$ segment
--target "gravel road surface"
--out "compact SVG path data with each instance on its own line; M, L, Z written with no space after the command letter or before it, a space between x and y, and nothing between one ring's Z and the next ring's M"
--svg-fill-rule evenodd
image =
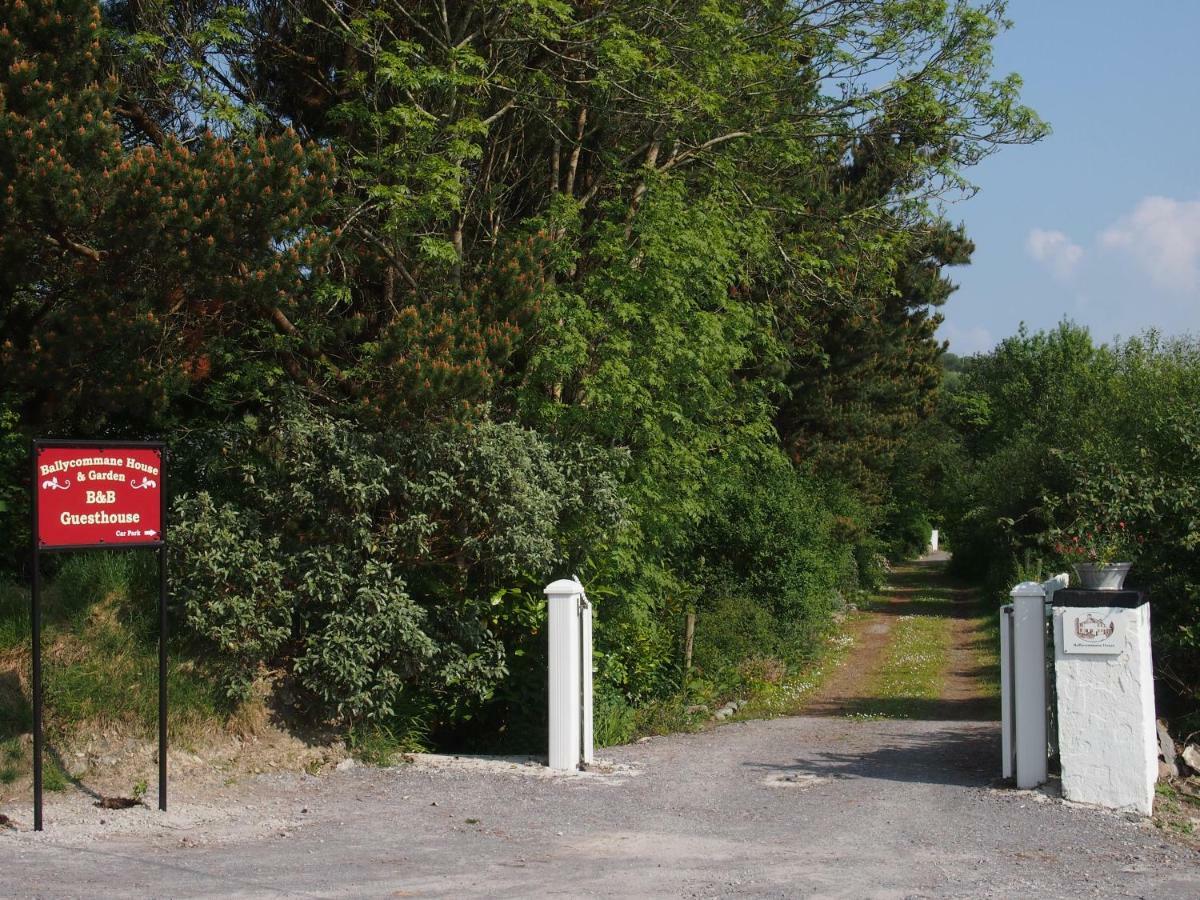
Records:
M296 774L262 775L219 789L206 799L175 804L167 816L150 809L103 813L81 799L55 798L43 834L0 828L0 896L11 897L648 897L1149 897L1200 898L1200 854L1163 840L1150 826L1116 814L1071 806L1042 794L993 787L998 755L996 723L859 720L834 717L797 717L734 723L699 734L671 736L604 752L605 770L555 777L539 766L496 760L426 758L390 769L355 768L317 777Z

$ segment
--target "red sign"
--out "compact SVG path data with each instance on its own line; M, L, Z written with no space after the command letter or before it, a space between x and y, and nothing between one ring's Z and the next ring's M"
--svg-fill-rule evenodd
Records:
M35 447L35 502L37 539L41 548L129 545L156 545L164 541L162 514L163 450L161 446L125 445L60 446L49 444Z

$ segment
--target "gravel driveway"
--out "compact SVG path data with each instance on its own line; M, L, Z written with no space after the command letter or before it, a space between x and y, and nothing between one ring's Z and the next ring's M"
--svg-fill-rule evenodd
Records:
M0 895L8 897L385 897L672 896L699 897L1200 897L1200 854L1164 841L1151 827L1111 813L1074 807L1040 794L993 788L998 754L996 723L857 720L833 717L800 717L736 723L694 735L678 735L605 751L606 771L553 777L543 767L494 761L419 758L412 764L384 770L361 767L317 777L294 774L260 776L175 806L167 817L149 808L105 814L80 799L49 806L47 832L0 830Z

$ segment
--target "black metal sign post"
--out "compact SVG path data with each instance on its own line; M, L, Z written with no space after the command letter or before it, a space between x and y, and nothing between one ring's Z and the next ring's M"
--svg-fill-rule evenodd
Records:
M31 455L31 545L32 555L31 591L34 831L43 831L43 784L44 714L41 639L41 592L40 553L85 549L156 549L159 569L158 728L159 810L167 810L167 664L168 612L166 470L166 446L160 442L123 442L34 440ZM74 472L65 485L60 482L58 472ZM50 466L43 463L46 456L54 457Z
M158 704L158 727L159 809L164 812L167 808L167 714L168 704L167 681L167 650L168 628L167 599L168 588L167 573L167 549L165 541L167 518L165 479L165 464L163 470L163 488L160 494L160 521L165 542L157 549L159 569L159 589ZM163 450L164 464L166 454Z
M33 732L34 830L43 831L42 763L43 747L43 733L41 639L40 569L38 530L39 511L38 496L38 445L35 440L31 457L31 533L32 556L31 599Z

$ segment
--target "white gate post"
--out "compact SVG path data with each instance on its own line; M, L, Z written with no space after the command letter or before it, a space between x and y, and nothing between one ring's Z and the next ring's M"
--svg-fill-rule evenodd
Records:
M1012 589L1013 619L1012 649L1013 653L1012 687L1015 712L1015 775L1017 788L1033 788L1045 782L1048 777L1046 711L1048 699L1046 687L1045 606L1046 590L1040 582L1023 582Z
M1013 666L1014 660L1012 630L1013 624L1013 604L1001 606L1000 615L1001 706L1002 737L1001 741L1002 763L1002 778L1015 778L1014 748L1015 728L1015 708L1013 696Z
M1152 812L1158 770L1149 603L1134 607L1090 607L1054 606L1053 613L1058 704L1058 729L1064 799L1119 809L1132 808L1146 816Z
M581 594L580 602L581 684L581 743L582 759L585 764L594 762L593 680L593 643L592 639L593 619L593 609L577 577L575 581L579 585Z
M549 686L549 767L562 770L576 770L581 761L592 761L591 609L586 600L582 586L578 581L562 579L547 586L544 591L548 598Z

